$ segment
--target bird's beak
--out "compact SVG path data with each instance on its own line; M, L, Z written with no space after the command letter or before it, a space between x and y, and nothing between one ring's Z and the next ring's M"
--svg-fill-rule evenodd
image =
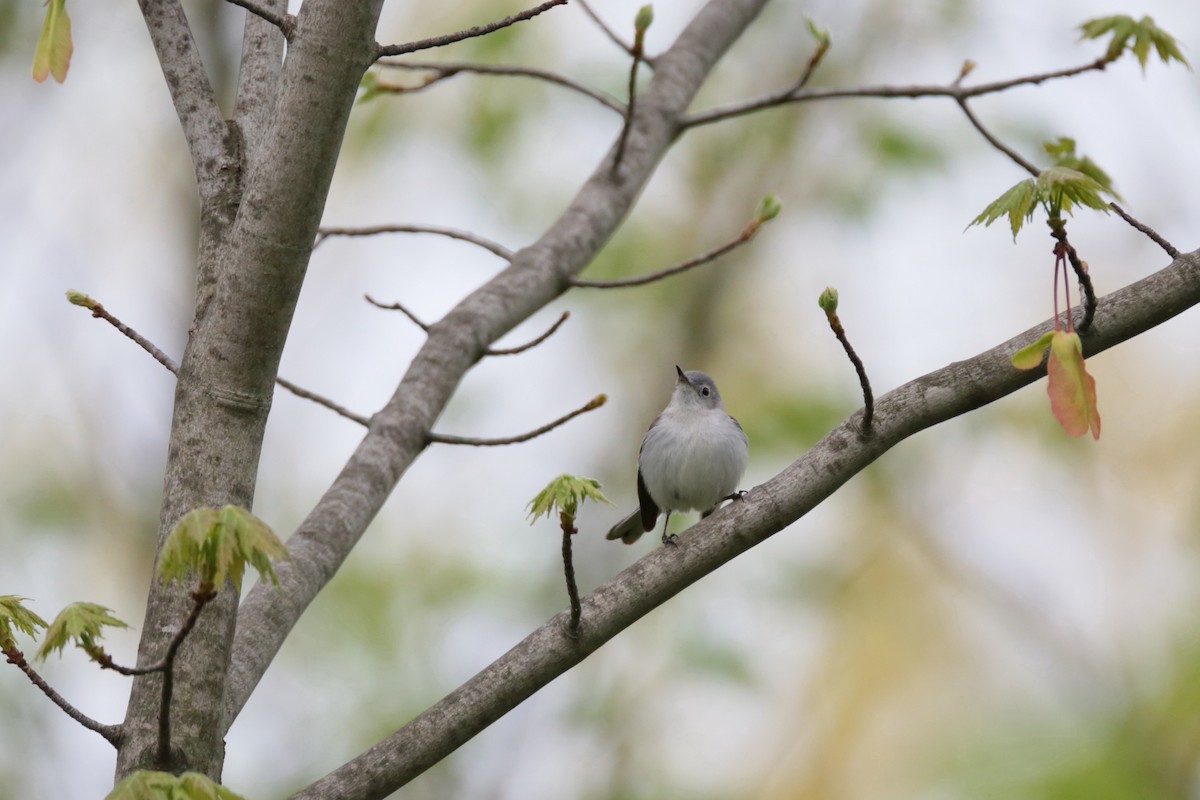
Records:
M678 376L677 381L682 382L689 383L689 382L685 375L683 370L676 364L677 376Z

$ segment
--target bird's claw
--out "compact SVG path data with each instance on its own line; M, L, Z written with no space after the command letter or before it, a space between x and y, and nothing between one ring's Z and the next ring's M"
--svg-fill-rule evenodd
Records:
M664 545L677 546L677 542L678 534L669 534L671 535L664 534L662 538L662 542Z

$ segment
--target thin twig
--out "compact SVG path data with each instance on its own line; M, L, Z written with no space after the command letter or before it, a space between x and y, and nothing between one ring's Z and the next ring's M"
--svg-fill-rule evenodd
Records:
M578 638L578 634L581 615L581 604L578 591L572 557L572 537L578 531L574 526L572 516L564 512L560 512L560 523L563 535L562 548L565 581L570 604L570 616L568 624L568 634L573 638Z
M275 381L278 385L299 397L312 401L336 413L365 427L369 426L369 419L352 411L323 396L302 388L278 376Z
M155 345L105 309L102 304L86 295L75 292L68 292L68 298L72 303L88 309L92 312L93 317L104 319L140 346L173 374L178 375L178 365ZM366 427L370 422L365 418L320 395L304 389L282 378L277 376L276 383L299 397L310 400ZM101 663L100 665L128 675L143 674L135 669L120 667L114 663L110 666Z
M1109 206L1129 224L1149 238L1168 254L1173 259L1178 259L1181 252L1153 229L1129 215L1124 209L1115 202L1111 202Z
M839 318L835 310L826 310L827 319L832 330L855 368L859 379L864 401L863 429L866 434L870 434L874 412L874 401L873 392L863 363L849 342Z
M620 36L601 19L585 0L577 0L577 4L592 20L608 38L629 55L633 56L633 46L623 40ZM654 67L654 58L643 54L642 59L646 64L652 68Z
M642 58L644 29L639 27L633 49L627 92L627 101L622 128L616 146L610 170L610 177L615 178L623 157L629 133L633 123L636 107L636 80L638 68Z
M1000 92L1020 85L1035 85L1049 80L1074 76L1091 70L1103 70L1111 60L1103 57L1081 66L989 83L966 86L956 83L945 85L878 86L838 89L834 88L796 91L794 87L752 100L737 102L684 116L680 122L681 130L721 121L776 106L794 103L846 98L918 98L929 97L970 98Z
M147 339L106 310L102 304L89 296L72 290L67 292L68 301L91 311L93 317L103 319L111 324L119 331L137 344L173 374L178 374L178 364Z
M240 7L278 28L283 34L286 39L290 42L295 31L296 19L293 15L287 13L279 14L251 0L226 0L227 2Z
M956 97L956 102L976 130L995 148L1007 156L1019 166L1036 178L1040 175L1040 171L1032 164L991 134L969 108L966 98Z
M1080 259L1076 250L1068 241L1064 221L1060 218L1053 218L1048 221L1051 229L1051 235L1057 241L1054 249L1055 255L1065 255L1076 275L1079 286L1084 296L1084 315L1082 321L1074 328L1078 333L1083 334L1087 332L1091 326L1096 311L1097 299L1091 279L1086 266Z
M430 326L419 318L399 302L395 302L390 304L386 304L376 300L368 294L364 294L364 299L371 304L383 310L396 310L401 312L412 322L423 331L428 333Z
M456 229L438 226L397 224L362 227L324 227L319 229L314 244L314 249L329 237L335 236L356 237L369 236L387 233L422 233L438 235L474 244L493 253L503 259L511 261L514 256L512 251L495 242L473 233Z
M432 443L478 446L500 446L524 442L546 433L580 415L600 407L606 402L606 396L602 394L594 398L585 405L545 425L527 433L511 437L491 439L455 436L430 432L427 440Z
M173 690L173 665L179 649L183 642L194 627L204 606L218 595L214 589L203 587L192 593L193 606L187 618L168 646L162 665L163 678L159 717L159 734L157 756L158 765L164 769L170 766L170 709Z
M558 320L546 331L534 339L522 345L510 348L488 348L484 350L484 355L491 356L515 355L530 349L549 338L569 317L569 312L565 310ZM374 306L384 310L396 310L402 313L419 328L428 333L430 325L422 320L407 308L398 302L387 304L381 302L368 295L364 295L365 299Z
M375 58L394 56L447 45L470 38L486 35L519 22L530 19L556 6L565 4L568 0L548 0L538 6L491 23L472 27L458 32L402 44L385 46L379 45L376 49Z
M424 84L412 88L398 87L377 83L377 89L382 92L394 92L417 91L435 83L462 73L533 78L567 88L584 95L619 113L624 113L624 104L609 94L590 88L558 73L535 68L519 66L478 64L462 62L436 62L382 61L378 66L398 69L434 72L435 77Z
M103 669L108 669L126 676L133 676L144 675L162 671L164 667L162 662L153 666L140 668L136 667L127 667L116 663L104 649L97 646L84 648L88 655Z
M485 355L496 356L513 355L521 353L538 345L553 335L570 316L570 311L564 311L556 322L542 334L530 341L522 345L510 348L490 348L485 351Z
M760 226L752 223L736 238L700 255L676 265L645 275L629 278L609 280L594 280L575 278L570 281L573 286L583 288L622 288L642 285L666 278L712 261L752 239Z
M6 655L8 663L13 664L23 671L32 683L36 686L53 702L69 716L84 727L97 733L115 747L119 745L121 730L121 725L105 725L82 713L48 684L27 662L22 652L13 644L1 651Z

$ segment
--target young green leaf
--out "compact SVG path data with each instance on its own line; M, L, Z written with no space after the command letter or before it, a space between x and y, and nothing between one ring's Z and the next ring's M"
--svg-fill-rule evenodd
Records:
M611 504L601 491L601 485L597 480L567 474L563 474L551 481L528 505L531 524L542 516L549 516L555 508L573 518L579 505L586 500Z
M27 599L14 595L0 595L0 650L13 646L14 629L32 637L37 635L38 629L45 629L48 625L40 616L26 608L22 603Z
M243 508L230 505L219 510L207 507L195 509L183 517L164 543L159 563L160 578L165 583L175 579L183 580L191 571L196 573L202 585L218 589L228 577L239 590L246 565L253 567L262 579L268 579L277 584L278 580L270 559L288 555L286 549L267 525Z
M65 8L65 0L48 0L46 13L36 47L31 76L38 82L42 82L51 74L57 82L62 83L66 77L73 48L70 26L70 20Z
M1012 187L986 207L967 227L983 223L986 227L1002 217L1008 216L1014 240L1024 221L1031 219L1037 203L1037 184L1030 178L1022 181Z
M1095 379L1087 372L1078 333L1063 331L1054 331L1050 343L1050 356L1047 367L1048 377L1047 389L1053 413L1066 433L1071 436L1080 436L1090 430L1095 440L1100 436L1101 422L1098 410Z
M1015 368L1025 370L1034 369L1042 363L1046 349L1050 343L1055 332L1051 331L1042 335L1039 339L1015 352L1011 358L1011 362Z
M1174 38L1156 25L1152 17L1144 16L1138 21L1127 15L1116 15L1087 21L1080 26L1083 39L1098 39L1107 34L1112 34L1104 57L1110 61L1117 59L1127 48L1133 52L1143 70L1143 72L1152 46L1163 62L1169 64L1172 59L1178 61L1190 69L1190 65L1182 54Z
M117 784L104 800L244 800L241 796L214 782L205 775L194 772L186 772L178 776L165 772L140 770L131 774Z
M55 650L61 652L69 642L73 642L86 651L91 651L98 639L102 638L102 628L107 627L129 628L127 624L111 615L110 609L94 603L86 602L76 602L65 607L56 617L47 630L43 641L36 654L37 658L44 659Z
M1046 205L1049 216L1058 217L1063 212L1070 213L1072 206L1081 205L1107 213L1110 209L1108 203L1102 196L1106 191L1104 187L1094 179L1075 169L1063 166L1053 166L1041 171L1038 176L1036 194L1039 201Z

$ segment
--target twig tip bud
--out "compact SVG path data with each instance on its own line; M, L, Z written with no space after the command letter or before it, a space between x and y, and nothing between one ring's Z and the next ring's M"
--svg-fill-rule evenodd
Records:
M838 304L838 293L836 289L832 287L828 287L820 294L818 301L818 306L828 314L836 313Z

